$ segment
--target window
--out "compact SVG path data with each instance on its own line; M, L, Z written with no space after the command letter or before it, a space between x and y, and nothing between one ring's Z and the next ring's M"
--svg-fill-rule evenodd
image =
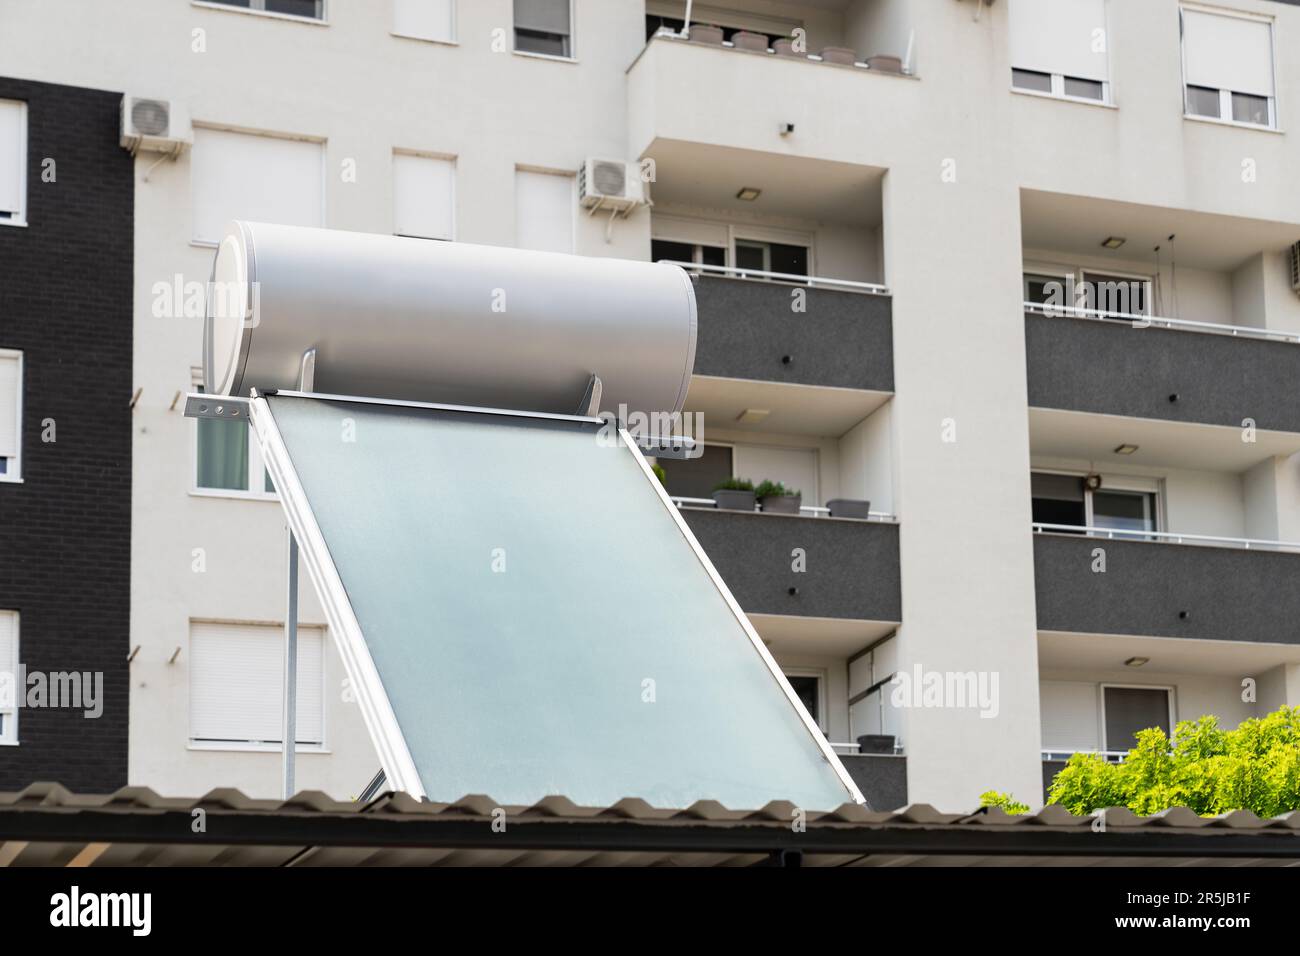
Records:
M732 446L706 443L700 457L683 459L659 459L658 464L664 469L666 478L665 488L673 497L709 499L717 484L733 477L733 450Z
M1032 521L1037 524L1090 527L1133 532L1159 531L1157 492L1142 486L1154 487L1155 481L1129 478L1103 478L1101 488L1088 489L1083 476L1034 472L1031 476L1031 499Z
M660 239L652 239L651 260L656 262L664 260L683 262L722 267L726 266L727 252L725 247Z
M275 489L271 479L262 462L260 450L247 421L198 418L196 422L196 445L194 490L200 492L221 493L236 497L266 498L275 496Z
M1065 300L1063 293L1065 283L1062 277L1037 274L1024 274L1024 293L1026 302L1041 305L1055 304L1062 306L1073 305Z
M23 225L26 221L25 216L27 149L27 105L21 101L0 100L0 225Z
M19 613L11 610L0 610L0 745L13 745L18 743L17 725L19 694L25 692L19 679Z
M519 248L568 253L574 252L574 212L576 205L573 176L516 170L516 243Z
M825 732L826 728L824 717L825 708L823 698L823 674L819 671L803 669L788 669L783 671L792 688L814 722Z
M809 275L809 251L807 247L773 242L762 242L745 239L737 239L735 243L735 263L737 268L802 276Z
M223 235L227 223L234 219L303 226L323 226L324 175L322 143L204 128L196 128L191 163L193 240L202 243L217 243Z
M208 623L195 622L191 624L189 678L190 682L190 740L193 745L220 748L226 747L277 750L282 744L284 629L278 626ZM296 734L298 747L324 747L324 635L321 627L298 627Z
M567 58L572 58L571 0L514 0L515 51Z
M19 351L0 349L0 481L16 482L21 480L22 399L23 353Z
M324 20L324 0L204 0L204 2L222 6L227 6L257 12L270 13L319 20Z
M1276 117L1272 24L1268 19L1184 7L1181 13L1186 114L1255 126L1276 127Z
M1150 280L1143 277L1123 276L1084 272L1081 287L1084 308L1117 315L1131 314L1148 315Z
M1108 39L1106 33L1105 0L1009 0L1010 48L1013 88L1070 99L1109 103Z
M455 200L454 187L455 167L454 160L402 153L393 153L394 233L401 236L447 240L454 239L454 212Z
M1172 731L1173 700L1171 688L1102 685L1102 697L1104 740L1104 749L1112 752L1127 751L1137 745L1136 734L1143 730L1157 727L1163 729L1168 737Z
M393 32L406 37L445 42L455 42L455 0L394 0L394 23Z

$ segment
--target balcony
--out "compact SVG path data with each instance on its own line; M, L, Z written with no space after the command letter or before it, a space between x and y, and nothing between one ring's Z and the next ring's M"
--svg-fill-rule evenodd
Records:
M1063 309L1026 304L1025 324L1029 404L1036 408L1225 427L1238 431L1249 418L1260 433L1300 433L1300 394L1292 385L1300 379L1300 333L1150 317L1108 318L1093 310ZM1300 449L1290 440L1282 451L1287 453Z
M1034 526L1035 585L1039 631L1177 638L1222 642L1257 642L1300 646L1300 591L1294 584L1300 577L1300 544L1157 532L1124 532L1040 524ZM1098 569L1099 549L1104 553L1104 572Z
M829 619L845 622L879 622L882 627L862 630L863 637L885 632L901 619L898 525L890 520L867 520L770 514L714 509L701 500L679 500L683 517L746 614ZM793 571L796 549L802 549L805 571ZM807 509L806 513L823 514L825 509Z
M872 754L841 754L840 759L848 772L863 794L868 806L874 811L885 811L898 809L907 805L907 788L906 757L902 755Z

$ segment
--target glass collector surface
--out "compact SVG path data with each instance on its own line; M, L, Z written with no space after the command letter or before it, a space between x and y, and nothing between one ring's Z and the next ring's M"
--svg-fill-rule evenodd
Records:
M527 804L558 793L580 804L605 806L630 796L664 807L684 807L702 798L745 809L783 798L810 809L828 809L852 798L705 571L628 448L599 443L595 424L269 395L268 401L430 800L449 801L478 792L506 804ZM348 426L356 441L340 440Z

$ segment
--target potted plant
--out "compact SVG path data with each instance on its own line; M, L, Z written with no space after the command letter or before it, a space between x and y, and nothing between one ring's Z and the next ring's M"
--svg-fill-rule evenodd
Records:
M871 69L879 71L900 74L903 72L902 62L901 58L895 55L874 55L867 58L868 65Z
M801 506L801 490L787 490L782 483L765 480L755 489L755 496L764 512L788 514L798 514Z
M715 485L712 495L717 508L728 510L753 511L755 507L755 493L753 483L747 479L729 478Z
M896 739L894 735L872 734L870 735L862 735L857 738L860 753L867 754L894 754L896 750Z
M848 48L834 47L827 47L822 50L821 55L823 61L829 63L833 63L845 65L853 65L857 58L856 50Z
M655 462L651 467L654 474L662 486L666 488L667 478L666 473L662 466Z

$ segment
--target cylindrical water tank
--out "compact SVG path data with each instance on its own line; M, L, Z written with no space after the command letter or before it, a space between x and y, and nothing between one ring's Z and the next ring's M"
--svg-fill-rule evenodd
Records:
M250 389L296 389L304 351L316 349L314 392L574 414L593 373L602 381L601 411L680 412L693 368L696 340L696 307L690 278L675 266L419 239L234 221L216 251L204 335L205 389L212 394L247 396Z

